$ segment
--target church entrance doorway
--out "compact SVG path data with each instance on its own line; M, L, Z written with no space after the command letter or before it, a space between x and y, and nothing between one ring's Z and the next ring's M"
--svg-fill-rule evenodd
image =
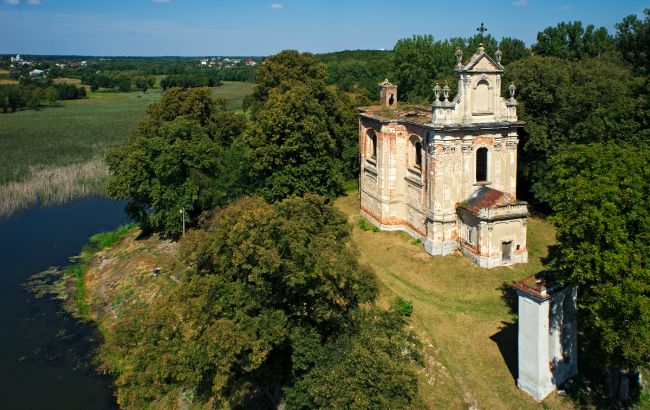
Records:
M512 241L507 241L509 242L502 242L502 262L506 263L511 261L512 245Z

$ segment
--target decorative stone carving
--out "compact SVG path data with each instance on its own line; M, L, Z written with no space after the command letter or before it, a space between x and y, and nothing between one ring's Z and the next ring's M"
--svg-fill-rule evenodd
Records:
M443 150L444 154L450 154L455 153L456 147L451 145L443 145Z
M514 140L516 141L506 141L506 147L510 150L515 150L517 149L518 141Z
M497 63L501 64L502 54L502 53L498 48L495 54L495 58Z
M497 151L501 151L503 146L501 142L499 141L498 141L494 143L494 150Z
M429 143L427 146L427 153L430 155L434 156L436 152L436 145L433 143Z
M466 155L468 155L472 153L473 151L473 145L465 144L464 143L461 147L462 153Z
M450 88L447 83L448 82L445 82L445 86L443 88L444 101L447 102L449 101L449 96Z

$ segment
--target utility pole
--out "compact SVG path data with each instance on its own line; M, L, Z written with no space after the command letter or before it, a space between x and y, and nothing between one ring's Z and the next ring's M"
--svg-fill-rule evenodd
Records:
M179 212L180 212L182 219L182 235L184 238L185 234L185 213L183 208L181 208Z

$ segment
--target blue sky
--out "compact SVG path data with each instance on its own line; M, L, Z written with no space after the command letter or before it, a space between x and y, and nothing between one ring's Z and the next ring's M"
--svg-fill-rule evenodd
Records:
M398 39L417 34L433 34L435 38L442 38L473 35L478 24L484 21L489 33L498 38L509 36L521 39L528 45L534 43L537 32L563 21L579 20L614 31L614 24L629 14L641 14L650 2L633 0L605 1L591 0L413 0L409 1L373 0L125 0L0 0L0 53L46 54L121 55L154 56L159 55L269 55L288 48L319 53L349 49L391 49Z

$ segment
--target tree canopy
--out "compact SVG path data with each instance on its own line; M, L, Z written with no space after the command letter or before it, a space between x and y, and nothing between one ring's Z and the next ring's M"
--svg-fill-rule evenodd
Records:
M252 105L254 124L244 138L251 151L251 172L258 185L260 194L269 200L278 200L294 194L301 195L308 192L312 192L333 197L343 192L343 179L352 176L357 159L357 126L353 102L344 94L326 84L326 66L309 53L301 54L295 51L284 51L278 55L268 58L257 76L258 82L254 95L255 101Z
M583 334L580 342L586 346L590 357L596 357L600 365L634 369L650 365L650 251L650 150L647 146L621 147L612 143L594 143L585 145L573 145L553 156L550 171L547 175L551 189L544 194L554 211L552 219L557 229L558 245L551 254L550 269L558 273L560 279L565 283L579 285L579 325Z
M200 230L191 231L181 242L181 265L188 266L186 275L171 294L157 298L151 305L134 307L119 319L102 352L110 370L117 375L118 401L123 408L141 408L152 404L165 408L183 399L194 404L210 403L221 407L235 407L253 403L259 407L276 407L283 402L291 408L332 407L345 407L348 399L355 400L359 409L381 405L390 408L405 408L417 401L417 381L410 362L419 362L419 344L414 335L406 332L404 320L396 314L373 307L362 309L361 304L372 304L377 294L377 284L372 271L359 264L355 249L349 245L351 230L345 217L320 196L307 195L303 198L293 197L271 204L259 198L243 198L216 212ZM338 381L348 381L349 385L339 385ZM343 394L333 402L334 394Z
M171 89L165 93L161 101L150 106L148 110L149 116L125 145L111 151L107 156L107 162L112 174L107 188L111 197L128 200L127 213L144 227L159 230L173 237L178 235L182 228L180 210L187 212L189 224L200 212L225 203L247 187L241 183L245 175L245 160L234 163L229 159L245 157L245 147L236 141L247 125L245 117L240 114L225 111L225 100L212 98L208 89L197 88L186 91Z
M570 60L577 60L588 58L601 56L614 50L614 40L604 27L596 28L593 24L583 28L581 21L568 22L570 23L562 22L555 27L549 27L537 34L537 43L533 45L533 51L536 55L555 57Z

